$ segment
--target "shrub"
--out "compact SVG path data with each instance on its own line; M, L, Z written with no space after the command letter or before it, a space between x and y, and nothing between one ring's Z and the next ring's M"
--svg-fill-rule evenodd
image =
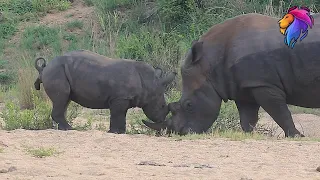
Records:
M30 109L20 110L20 106L15 103L16 102L10 101L5 104L5 108L3 109L1 114L1 118L3 118L4 124L4 129L9 130L20 129L29 129L36 130L52 128L52 122L50 117L50 113L51 113L50 107L47 102L42 100L38 97L34 95L33 94L32 100L33 98L33 103L34 109Z

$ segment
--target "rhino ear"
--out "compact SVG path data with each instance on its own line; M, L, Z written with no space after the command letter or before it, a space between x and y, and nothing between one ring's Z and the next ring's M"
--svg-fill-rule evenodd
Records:
M201 61L201 59L203 55L203 42L195 41L197 42L193 41L191 49L192 58L191 61L192 64L198 62L200 59Z
M165 87L172 82L177 74L176 72L173 72L168 75L169 76L164 77L160 80L160 84L164 86Z
M157 67L155 67L155 75L159 80L161 77L163 72L161 68Z

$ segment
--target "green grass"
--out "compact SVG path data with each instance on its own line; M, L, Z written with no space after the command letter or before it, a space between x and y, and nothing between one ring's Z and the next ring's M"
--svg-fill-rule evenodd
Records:
M0 153L4 153L4 148L0 148Z
M45 49L43 48L49 47L53 49L53 51L57 52L61 52L61 42L59 36L59 31L61 31L57 28L51 28L44 25L41 25L37 26L27 27L23 33L23 35L21 41L22 48L23 48L30 51Z
M212 131L207 133L201 134L197 134L191 133L184 136L176 135L177 134L173 134L170 136L176 140L188 140L207 139L222 138L233 141L242 141L247 139L251 139L258 140L266 139L270 138L258 133L245 133L241 131L231 130L227 130L221 131L215 130L217 131Z
M312 114L320 116L320 109L318 108L307 108L296 106L291 106L290 104L289 108L292 113L295 114L303 113L308 114Z
M82 29L83 27L83 21L78 20L74 20L72 21L67 23L66 25L67 29L71 30L78 29Z
M53 156L58 154L61 152L59 152L54 148L50 147L50 148L39 147L41 148L26 148L27 153L28 153L33 156L39 158L43 158Z

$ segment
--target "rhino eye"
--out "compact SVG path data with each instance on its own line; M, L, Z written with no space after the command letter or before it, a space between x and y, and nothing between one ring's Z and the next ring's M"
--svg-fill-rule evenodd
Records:
M193 107L193 103L192 105L191 100L190 102L189 100L185 102L184 105L185 109L189 111L191 111Z

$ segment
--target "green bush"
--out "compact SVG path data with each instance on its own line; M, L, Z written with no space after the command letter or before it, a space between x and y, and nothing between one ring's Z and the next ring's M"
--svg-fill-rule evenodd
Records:
M50 117L51 109L47 102L42 100L38 97L37 96L33 96L34 109L30 109L20 110L20 106L15 102L11 101L10 102L6 102L5 107L2 111L1 116L2 119L3 117L4 125L4 129L8 130L21 129L27 129L36 130L52 128L52 121Z

